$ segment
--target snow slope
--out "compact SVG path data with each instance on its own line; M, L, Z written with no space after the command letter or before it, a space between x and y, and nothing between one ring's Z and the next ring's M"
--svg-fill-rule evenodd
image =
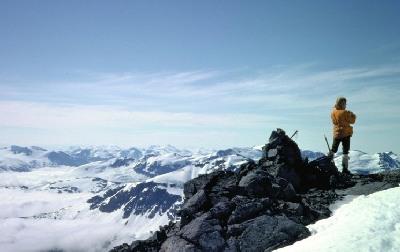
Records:
M397 206L400 201L400 187L396 187L388 190L382 191L366 196L359 196L351 201L344 204L335 211L331 217L317 222L307 227L313 234L308 238L297 242L291 246L276 250L278 252L303 252L322 251L326 252L331 251L345 252L362 251L376 251L395 252L400 251L400 208Z

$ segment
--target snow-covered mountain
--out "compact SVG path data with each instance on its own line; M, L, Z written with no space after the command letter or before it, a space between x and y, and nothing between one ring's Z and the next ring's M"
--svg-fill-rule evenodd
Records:
M231 148L223 150L184 150L169 146L151 146L147 148L89 147L72 147L55 150L48 150L38 147L9 146L0 149L0 198L0 217L3 221L0 226L3 236L0 240L2 251L36 251L56 249L83 251L104 251L116 245L136 239L145 238L154 230L176 218L176 212L183 200L183 183L199 175L219 170L236 170L250 159L259 160L262 154L260 148ZM390 151L371 155L358 151L351 151L351 171L363 173L400 168L398 156ZM323 153L303 150L302 155L310 160L320 157ZM75 243L74 239L80 240L83 233L86 237L85 242ZM334 159L340 168L340 154ZM46 228L53 230L52 235L45 232Z
M393 169L397 169L400 168L400 161L399 156L392 152L382 152L373 154L369 154L359 150L349 151L349 158L350 156L349 164L349 168L351 172L358 174L365 174L376 173ZM341 169L341 165L342 155L340 152L339 154L335 156L335 163L338 168Z
M127 184L108 190L101 196L97 195L91 198L87 201L90 205L90 210L99 209L99 211L107 213L122 209L123 211L122 219L126 219L133 215L141 215L150 219L154 218L158 213L159 216L166 214L170 220L174 220L179 205L182 201L181 190L177 189L172 186L151 182L141 182L143 183L131 184Z
M68 251L105 251L120 243L135 239L145 238L152 231L174 219L178 208L182 201L182 187L184 182L201 174L219 169L236 169L250 157L260 158L260 151L252 148L236 148L219 151L196 151L180 150L172 146L152 146L146 149L132 148L127 149L111 148L87 148L73 147L60 150L48 150L37 147L25 147L13 146L0 149L0 197L4 200L0 201L0 217L2 221L0 228L5 234L0 241L1 251L42 251L62 249ZM74 239L80 240L83 235L86 237L85 242L75 243ZM187 172L189 176L175 176ZM50 234L44 230L54 231ZM18 243L11 242L18 239Z
M114 157L119 152L112 153L97 149L86 149L76 148L69 151L53 150L50 151L36 146L24 147L13 145L9 147L4 147L0 149L0 170L23 171L28 171L37 168L52 166L78 166L96 161L101 161L108 160Z
M248 158L257 159L261 158L261 152L253 148L237 148L215 151L197 151L181 150L171 146L151 146L145 149L134 148L122 149L116 147L110 148L90 148L72 147L61 150L48 150L38 147L24 147L12 145L14 146L0 148L0 170L21 171L30 171L33 169L44 167L69 166L80 166L94 162L114 160L113 167L126 166L134 162L134 169L138 172L150 177L173 171L190 164L205 165L210 164L213 168L213 163L217 162L219 167L223 169L227 166L234 166L236 161L242 161ZM235 160L227 158L229 157L237 157Z

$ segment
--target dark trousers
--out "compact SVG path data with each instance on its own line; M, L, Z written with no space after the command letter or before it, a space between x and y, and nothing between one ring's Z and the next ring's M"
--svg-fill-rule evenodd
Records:
M346 137L339 139L334 138L333 141L332 148L332 152L336 153L338 150L339 144L342 143L343 153L344 154L348 154L350 149L350 136Z

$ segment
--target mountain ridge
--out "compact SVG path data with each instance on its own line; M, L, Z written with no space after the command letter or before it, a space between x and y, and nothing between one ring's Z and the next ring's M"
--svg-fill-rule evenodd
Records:
M209 174L202 175L184 184L184 203L179 213L180 221L163 227L150 238L142 241L134 241L129 245L125 243L112 249L113 252L143 251L161 251L165 252L184 251L270 251L287 246L310 235L305 225L313 223L317 220L329 217L331 213L329 206L336 201L351 193L369 194L377 191L399 186L400 178L399 170L378 173L373 175L359 175L351 177L340 173L332 160L325 156L309 162L301 157L301 153L297 145L281 129L272 132L268 145L264 145L262 158L256 163L252 161L241 165L237 172L227 171L215 171Z
M24 146L10 145L12 146L0 148L0 170L26 171L47 166L58 166L62 165L69 166L79 166L99 161L107 161L111 159L118 159L122 166L125 160L136 161L144 157L169 155L170 154L179 154L183 157L191 157L195 158L210 155L215 156L214 158L232 155L242 156L242 158L247 158L257 160L261 157L261 149L253 147L234 147L220 150L196 151L190 151L186 149L179 149L171 145L164 146L153 145L148 148L142 148L131 147L124 149L115 146L86 148L78 147L67 147L62 150L49 150L36 146ZM381 152L371 154L358 150L352 150L350 153L350 162L352 167L368 165L369 169L373 165L378 165L381 169L400 168L400 163L399 156L391 151ZM322 156L325 154L318 151L302 150L302 158L306 157L311 160ZM356 163L352 160L359 160L360 156L364 160L362 165ZM337 159L342 155L338 152ZM368 162L374 164L367 165Z

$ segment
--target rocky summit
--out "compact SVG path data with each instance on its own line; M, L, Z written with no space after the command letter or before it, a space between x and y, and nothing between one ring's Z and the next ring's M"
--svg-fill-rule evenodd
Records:
M367 194L393 187L398 186L400 181L400 170L371 175L362 175L350 176L341 174L332 160L324 156L310 162L306 159L302 159L300 150L296 143L280 129L272 132L268 142L263 148L263 156L257 163L253 161L243 164L237 172L227 171L218 171L200 176L185 183L184 188L185 201L179 213L180 219L175 223L171 222L154 233L149 239L141 241L133 241L130 245L125 243L112 249L111 252L142 251L162 251L167 252L194 251L270 251L289 245L310 235L309 231L306 226L318 220L329 217L331 213L329 206L346 195Z

